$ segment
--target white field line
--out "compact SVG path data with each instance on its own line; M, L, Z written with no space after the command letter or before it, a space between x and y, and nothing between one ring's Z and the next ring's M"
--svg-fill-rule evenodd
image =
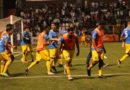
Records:
M47 76L27 76L13 77L6 77L8 78L4 77L1 77L0 80L5 79L32 79L45 78L65 78L66 76L65 75L61 75L53 76L54 75L50 76L49 75ZM114 74L104 74L104 77L119 76L130 75L130 73L118 73ZM77 78L80 77L86 77L87 79L87 75L73 75L71 76L76 78L77 76ZM92 77L98 77L98 74L93 74Z

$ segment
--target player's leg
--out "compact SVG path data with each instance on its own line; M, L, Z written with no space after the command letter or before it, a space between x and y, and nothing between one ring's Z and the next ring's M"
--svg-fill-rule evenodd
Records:
M3 72L4 68L6 62L3 60L1 60L0 65L0 74Z
M31 46L29 43L27 50L30 54L31 56L31 60L33 63L34 59L33 61L34 54Z
M99 58L98 53L94 50L92 50L92 59L93 61L92 62L87 69L87 72L88 76L91 76L91 69L99 62Z
M72 80L72 78L70 68L69 61L70 63L70 52L67 50L63 50L63 55L65 64L64 62L64 69L67 75L68 80Z
M4 55L2 55L4 59L5 61L6 59L6 63L5 63L3 71L1 75L8 77L9 75L8 76L7 71L9 67L10 66L12 61L10 57L5 53L2 54Z
M99 68L98 73L99 77L102 77L103 73L102 75L102 69L104 64L103 59L104 61L104 54L105 53L101 52L99 54Z
M21 46L22 50L22 59L21 60L23 64L24 64L28 63L26 59L27 49L27 45L23 45Z
M121 59L118 60L118 63L120 66L121 62L122 62L127 59L130 55L130 44L125 44L125 50L126 48L125 53L121 58Z
M35 65L42 59L40 53L41 52L36 52L36 60L31 63L26 70L27 71L28 71Z
M44 50L40 52L41 58L46 61L47 73L48 75L52 75L55 74L51 72L51 65L50 61L49 52L48 50Z
M50 59L50 63L52 71L52 72L56 73L57 71L55 67L56 59L56 55L57 49L49 49Z
M92 56L92 52L91 49L87 57L86 62L86 66L89 67L89 64Z

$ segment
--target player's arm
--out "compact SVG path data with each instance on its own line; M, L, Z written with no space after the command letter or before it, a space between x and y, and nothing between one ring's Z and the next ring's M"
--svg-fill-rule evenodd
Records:
M44 45L49 45L50 44L50 40L48 36L46 35L43 36L44 41Z
M11 44L10 39L9 37L5 37L4 40L5 42L5 46L9 48L14 48L15 46Z
M62 37L61 36L60 41L61 43L59 47L59 52L62 52L64 43L64 38Z
M61 39L57 38L53 38L53 33L51 32L49 32L49 40L52 41L59 41Z
M127 31L123 30L122 35L121 33L121 38L120 38L122 41L122 46L124 49L125 44L125 40L127 37L128 36Z
M80 52L79 44L78 37L76 39L76 44L77 52L76 56L78 56Z
M97 33L98 32L93 32L92 37L92 41L94 49L98 52L98 49L96 45Z

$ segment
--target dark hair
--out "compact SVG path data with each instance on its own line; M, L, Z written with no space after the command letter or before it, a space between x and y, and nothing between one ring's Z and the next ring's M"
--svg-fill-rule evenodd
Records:
M13 29L13 25L11 24L7 24L6 27L6 31L9 31Z
M41 27L41 30L40 31L42 32L46 30L48 28L49 29L51 27L47 26Z
M72 27L68 29L68 32L73 31L74 31L74 28Z

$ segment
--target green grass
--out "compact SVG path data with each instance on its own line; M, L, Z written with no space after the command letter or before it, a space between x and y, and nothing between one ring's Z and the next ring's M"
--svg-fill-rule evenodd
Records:
M57 77L53 77L47 78L49 77L28 78L30 77L41 76L47 76L46 71L45 62L41 62L37 65L31 69L28 76L26 76L24 71L27 66L28 65L23 65L20 61L21 56L17 57L16 58L16 59L10 67L9 70L13 77L26 77L24 78L6 78L0 77L0 90L130 90L130 75L120 74L122 75L107 75L105 78L101 79L97 77L94 77L89 79L84 76L78 77L74 77L74 80L72 81L68 81L66 77L61 77L55 78ZM130 73L130 62L129 58L125 61L123 63L120 68L118 67L117 66L117 59L118 59L123 55L124 51L121 47L121 43L105 43L105 45L107 52L106 56L107 54L108 59L105 60L105 63L110 64L110 66L104 68L103 71L104 74L111 74L126 73ZM89 47L81 47L81 52L79 57L74 57L72 69L72 74L75 75L86 75L86 70L85 65L86 59L85 59L89 51ZM63 72L63 68L58 68L57 66L57 70L60 72L53 76L64 76ZM98 67L96 65L92 70L92 74L97 74Z

